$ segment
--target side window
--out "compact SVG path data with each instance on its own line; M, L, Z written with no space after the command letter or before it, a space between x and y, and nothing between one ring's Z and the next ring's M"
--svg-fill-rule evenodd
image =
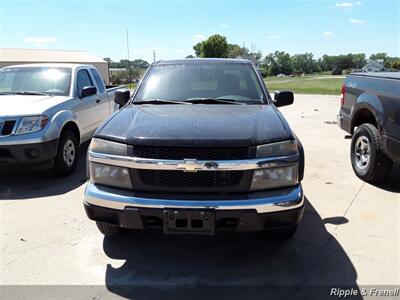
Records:
M91 71L96 82L98 89L98 90L100 93L104 93L105 90L104 83L100 75L96 69L91 69Z
M83 70L79 70L77 74L77 87L78 95L81 95L82 89L87 86L93 86L93 84L91 80L87 70L81 69Z

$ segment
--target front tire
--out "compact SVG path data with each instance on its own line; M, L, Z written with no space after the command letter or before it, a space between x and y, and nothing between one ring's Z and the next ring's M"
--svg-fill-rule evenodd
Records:
M76 168L78 159L78 139L72 131L68 130L64 130L61 135L59 139L57 152L53 169L56 175L62 177L67 176L73 173Z
M352 138L351 147L351 161L353 169L356 175L361 179L368 182L376 182L385 178L391 171L393 163L382 151L382 146L380 140L380 134L377 128L371 124L363 124L357 128Z

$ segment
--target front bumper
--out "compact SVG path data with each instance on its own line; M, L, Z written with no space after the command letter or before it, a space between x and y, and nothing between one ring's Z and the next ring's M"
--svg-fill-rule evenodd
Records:
M57 152L58 140L55 140L38 143L16 144L3 144L0 139L0 171L9 170L11 169L9 168L24 167L43 168L51 166L53 162Z
M304 208L304 197L301 185L289 188L245 194L207 195L193 195L165 194L161 196L157 194L152 195L101 186L89 183L86 188L84 202L85 209L88 217L95 221L112 224L122 227L134 229L147 229L152 228L156 225L162 227L162 219L165 209L188 210L213 210L216 219L215 230L228 229L235 231L255 231L279 228L296 225L302 217Z

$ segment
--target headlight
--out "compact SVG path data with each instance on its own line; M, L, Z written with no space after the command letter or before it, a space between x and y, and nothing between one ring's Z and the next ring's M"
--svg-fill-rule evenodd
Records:
M253 177L250 189L252 191L263 190L277 188L292 186L298 184L298 167L297 163L292 165L277 167L269 168L254 170Z
M127 145L121 143L95 138L93 138L90 145L89 150L89 151L106 154L119 155L123 156L127 155Z
M132 185L129 174L129 170L127 168L90 162L89 165L90 181L94 183L115 187L130 189L132 188Z
M39 131L45 127L49 120L50 119L46 116L35 116L31 117L25 117L20 120L19 124L15 133L15 135L19 135L36 132Z
M130 189L132 189L132 185L130 177L128 168L121 167L98 163L91 162L89 158L89 167L90 181L94 183L115 187ZM93 138L88 151L106 154L119 155L123 156L127 154L127 145L121 143L113 142L105 140Z
M256 157L264 157L285 156L294 155L298 154L298 146L296 141L294 140L290 140L286 141L257 146L257 150Z

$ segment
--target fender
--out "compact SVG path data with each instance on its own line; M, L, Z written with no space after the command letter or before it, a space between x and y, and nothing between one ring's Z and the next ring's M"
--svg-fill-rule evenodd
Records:
M376 96L365 93L363 93L358 97L356 102L352 108L350 116L351 120L351 128L354 128L354 126L356 119L358 113L363 110L368 110L374 117L379 127L383 129L383 107L380 101Z
M76 116L72 111L66 110L62 110L53 115L53 116L50 121L50 126L46 132L46 138L49 140L58 139L60 136L61 132L65 125L69 122L73 122L78 127L79 131L80 132L81 132L81 128L79 124L79 122ZM78 136L79 140L81 141L82 136Z

